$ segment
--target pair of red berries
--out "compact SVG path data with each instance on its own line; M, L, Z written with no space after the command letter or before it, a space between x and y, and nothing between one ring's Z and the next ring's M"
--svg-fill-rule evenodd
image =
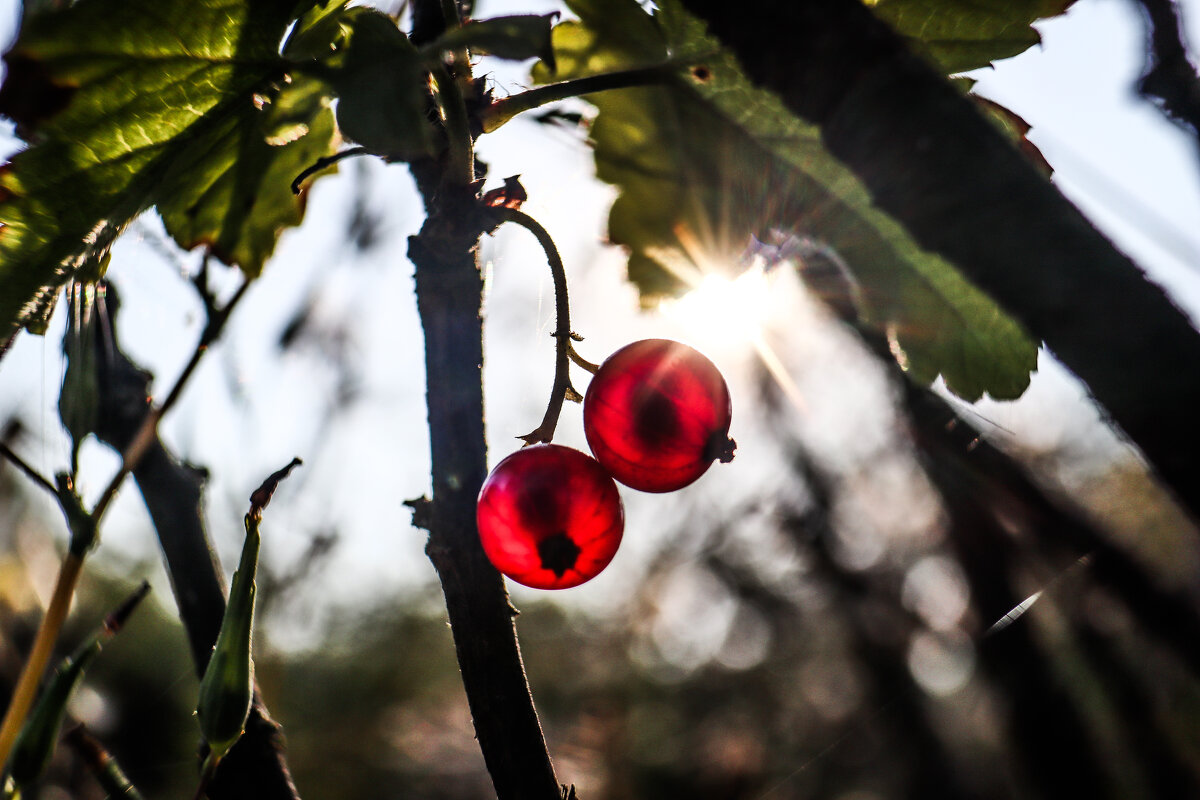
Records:
M597 575L614 557L623 535L624 512L614 480L646 492L668 492L684 487L699 478L715 460L731 461L735 444L728 436L732 404L725 381L712 362L691 347L674 341L653 339L636 342L617 351L598 368L586 392L583 411L586 438L595 458L561 445L543 444L522 449L502 460L483 483L477 506L477 521L483 549L495 567L513 580L536 588L557 589L578 585Z

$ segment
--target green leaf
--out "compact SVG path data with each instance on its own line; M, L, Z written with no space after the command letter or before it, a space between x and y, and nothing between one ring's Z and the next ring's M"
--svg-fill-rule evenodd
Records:
M927 383L941 373L952 390L966 398L1020 396L1036 363L1036 347L1019 326L942 259L921 250L896 221L876 208L859 180L823 149L818 129L793 117L774 96L749 85L734 60L705 35L702 24L682 12L675 0L664 0L653 19L633 0L578 0L570 5L581 20L556 26L554 40L560 70L553 74L541 64L534 71L538 80L559 80L671 61L689 63L671 84L606 92L588 97L600 110L591 129L598 177L620 189L609 216L609 239L630 249L629 274L647 302L688 288L680 276L699 263L734 269L752 234L764 236L773 231L819 241L833 248L858 280L864 319L890 335L914 379Z
M28 18L16 45L5 57L9 72L0 93L0 112L12 117L29 144L0 173L0 339L22 325L34 328L47 317L57 288L81 267L102 257L133 216L162 203L168 227L185 247L205 242L252 277L259 273L281 227L299 222L304 203L286 192L291 177L333 146L333 125L327 104L313 80L297 77L289 84L288 66L278 50L296 0L82 0L61 11L45 12ZM288 144L271 145L299 132L306 132Z
M916 51L923 53L949 74L987 66L993 61L1017 55L1040 41L1040 36L1031 25L1035 20L1063 13L1074 0L973 0L969 3L958 0L864 0L874 13L907 39Z
M429 99L426 87L426 72L420 54L392 19L380 12L364 8L353 8L343 17L349 28L349 42L343 59L330 77L339 97L337 121L343 134L373 153L393 160L408 161L435 154L434 130L428 118Z
M551 42L552 23L560 15L553 13L544 15L522 15L504 16L469 22L448 32L432 44L431 49L441 52L469 48L476 54L489 55L512 60L525 60L531 58L541 58L553 68L554 51Z

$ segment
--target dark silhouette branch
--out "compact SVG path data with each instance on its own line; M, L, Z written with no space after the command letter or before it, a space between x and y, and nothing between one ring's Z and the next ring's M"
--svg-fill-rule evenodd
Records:
M217 637L225 607L225 586L204 525L202 504L203 472L176 461L154 432L132 471L157 533L181 619L186 632L197 677L202 676ZM207 792L215 800L294 800L298 797L286 763L282 735L256 692L244 735L225 758ZM124 453L142 429L150 410L148 389L152 376L132 363L120 350L113 327L110 333L113 349L100 354L98 439ZM120 306L110 287L108 324L112 325Z
M466 186L457 190L443 186L432 196L426 193L428 216L420 233L410 239L409 256L416 267L417 301L425 337L427 397L432 463L433 491L426 517L430 532L426 551L438 573L444 593L460 668L479 743L499 800L559 799L559 790L526 679L515 632L512 609L502 578L483 554L475 523L475 501L486 474L486 447L483 428L481 299L482 277L475 259L475 247L487 224L482 208Z
M901 39L857 0L798 0L789 4L754 0L734 4L716 0L682 0L735 53L751 80L776 92L793 113L820 126L823 144L862 180L878 206L900 222L922 247L944 256L1049 347L1087 385L1118 427L1141 449L1161 477L1193 514L1200 517L1200 415L1200 337L1184 314L1132 262L1117 251L946 79L907 49Z
M432 498L411 504L429 533L426 551L437 572L443 591L460 671L481 752L499 800L560 800L561 796L525 675L514 624L515 609L511 606L503 579L484 555L476 527L475 502L487 471L482 379L482 276L477 260L477 246L482 234L496 225L476 196L473 173L465 184L461 180L462 154L447 153L440 158L410 164L427 216L419 233L409 239L408 257L415 267L416 297L425 343L426 387L431 456ZM413 4L412 42L419 46L437 38L445 29L453 0L417 0ZM455 63L451 74L469 79L458 72L469 67Z
M1200 135L1200 77L1189 57L1183 38L1183 27L1178 6L1173 0L1137 0L1147 20L1148 36L1147 68L1138 85L1141 95L1159 106L1168 118L1195 136Z

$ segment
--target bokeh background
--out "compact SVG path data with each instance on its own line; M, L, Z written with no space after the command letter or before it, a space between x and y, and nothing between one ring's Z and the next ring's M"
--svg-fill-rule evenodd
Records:
M983 442L1015 457L1064 516L1053 516L979 463L930 463L913 410L884 365L785 269L705 282L681 301L642 311L618 250L602 244L611 189L595 181L585 131L518 120L479 142L492 184L517 173L531 196L525 208L555 235L567 266L581 353L595 361L631 340L657 335L691 342L718 363L732 386L737 459L668 497L623 490L628 522L623 548L606 572L579 589L549 594L512 586L526 666L559 776L586 798L697 798L1200 797L1200 695L1194 651L1160 632L1126 584L1095 573L1085 548L1056 534L1079 524L1194 619L1200 590L1197 533L1104 422L1080 385L1047 353L1021 401L952 404ZM231 573L249 491L295 455L306 462L280 489L265 519L256 664L266 704L285 728L294 778L304 798L475 798L491 793L460 685L437 582L404 502L429 491L422 346L405 243L423 216L406 169L358 159L316 184L303 228L290 233L162 429L175 455L205 469L209 534ZM1024 116L1061 189L1195 317L1200 311L1200 172L1196 142L1133 91L1145 62L1144 23L1132 0L1079 0L1065 16L1039 24L1043 45L974 75L977 91ZM107 519L64 643L77 643L132 581L151 580L155 600L104 653L70 711L106 743L147 797L190 796L196 776L195 682L146 509L130 484ZM482 246L488 278L485 383L491 464L513 451L541 418L553 376L553 291L542 253L525 232L504 230ZM168 388L190 354L204 317L189 281L200 256L175 251L151 213L117 244L109 274L122 299L119 331L127 353ZM0 687L11 684L50 588L66 534L57 509L9 467L0 464ZM70 448L56 411L62 369L60 313L45 338L24 336L0 364L0 427L7 442L46 475L66 467ZM98 797L91 780L64 751L40 797ZM118 465L117 455L93 440L83 448L82 492L93 500ZM527 66L484 64L500 95L527 85ZM480 2L476 14L560 11L556 2ZM567 407L556 441L584 447L578 407ZM1192 43L1200 42L1200 1L1180 3ZM13 37L19 8L3 0L4 41ZM997 632L994 622L1034 595L1027 612ZM217 272L226 295L240 278ZM3 147L19 146L6 126Z

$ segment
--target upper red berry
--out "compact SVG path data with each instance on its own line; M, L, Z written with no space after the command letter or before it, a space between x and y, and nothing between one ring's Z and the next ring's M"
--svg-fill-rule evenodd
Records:
M583 412L586 438L597 460L621 483L646 492L667 492L686 486L701 476L714 460L731 461L736 444L727 436L731 420L731 402L727 386L719 370L705 356L689 346L671 340L651 339L630 344L610 356L594 375L586 393Z
M490 561L500 572L522 584L542 589L561 589L581 584L598 574L613 559L623 535L623 509L617 488L611 477L593 458L577 450L553 444L542 444L521 449L501 461L483 483L477 505L477 522L482 546Z

